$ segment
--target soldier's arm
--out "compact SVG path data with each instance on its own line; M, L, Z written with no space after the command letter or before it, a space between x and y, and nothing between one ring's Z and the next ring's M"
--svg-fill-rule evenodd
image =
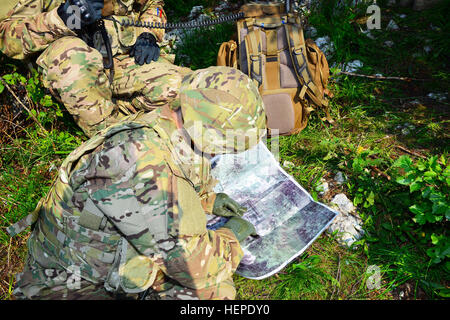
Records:
M48 12L42 12L42 0L20 0L14 9L9 12L7 18L0 22L0 50L10 57L17 59L23 59L32 54L43 50L52 42L64 36L76 34L68 28L57 14L56 8Z
M163 8L164 4L164 0L148 0L141 11L139 19L146 22L154 22L167 23L167 18L165 12ZM162 41L165 33L165 29L147 28L141 28L141 32L148 32L155 36L158 42Z
M152 135L151 130L138 130L116 134L112 140L104 144L108 147L96 154L89 163L88 167L80 171L88 180L78 192L87 192L96 205L120 231L140 254L151 257L167 276L177 281L182 285L196 290L215 286L230 278L237 267L243 255L240 245L231 230L223 228L215 231L206 229L206 216L194 189L187 181L172 175L170 168L166 165L164 153L159 145L157 137Z
M210 180L206 182L202 188L199 192L199 196L201 200L201 203L203 208L207 214L212 214L215 198L216 200L216 194L213 190L214 185L216 180L215 180L211 177L210 176Z

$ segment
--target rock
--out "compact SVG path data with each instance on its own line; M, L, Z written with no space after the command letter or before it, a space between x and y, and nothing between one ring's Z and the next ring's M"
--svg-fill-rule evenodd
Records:
M439 27L437 27L432 24L430 24L430 29L434 31L441 31L441 28Z
M382 77L384 76L380 73L376 73L375 76L378 77Z
M318 38L315 41L316 44L325 55L327 59L330 59L330 56L333 54L334 50L334 45L331 41L330 37L329 36L326 36Z
M402 128L401 132L403 136L404 134L405 136L410 134L410 130L407 128Z
M429 46L425 46L424 49L424 50L428 55L432 50L433 49Z
M214 9L214 11L219 12L226 11L230 9L231 9L231 7L229 3L227 2L229 1L222 1L220 5Z
M286 168L291 169L295 167L295 164L290 161L286 160L283 162L283 166Z
M354 61L347 63L344 69L345 72L355 72L363 66L363 64L362 62L358 60L354 60Z
M396 126L396 129L401 130L402 135L409 135L411 132L412 131L416 129L417 128L413 125L408 123L404 123L404 124Z
M342 172L338 171L334 178L334 179L337 183L338 185L342 185L347 180L345 176Z
M388 40L384 42L384 45L388 47L392 47L394 44L394 42L390 40Z
M196 18L202 13L203 7L203 6L199 5L201 6L195 6L192 8L190 13L188 17L190 21Z
M403 19L406 18L407 15L405 14L401 14L400 13L399 18Z
M336 205L337 205L339 211L344 214L348 214L355 211L356 210L352 202L348 199L346 195L342 193L336 195L335 196L331 202L332 203Z
M328 182L322 180L322 184L320 184L320 185L316 187L316 191L320 192L319 193L319 195L323 196L325 194L329 191L329 186Z
M331 202L332 206L336 207L339 213L338 215L331 224L328 229L328 232L333 233L337 231L338 242L343 245L350 246L356 241L360 239L364 235L364 231L362 227L362 221L360 217L356 215L356 210L352 203L345 194L341 193L336 195Z
M305 31L305 37L308 38L313 38L317 36L317 29L312 26L308 27Z
M361 32L364 34L369 38L373 40L377 39L371 34L370 30L366 30Z
M427 96L427 97L440 102L443 102L447 100L447 94L443 93L429 93Z
M399 28L397 24L396 24L394 20L390 20L390 21L387 26L386 29L389 30L398 30Z

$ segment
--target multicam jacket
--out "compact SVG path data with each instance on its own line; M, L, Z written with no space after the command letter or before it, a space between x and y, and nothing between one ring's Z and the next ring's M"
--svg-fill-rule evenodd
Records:
M126 120L97 134L70 154L61 166L58 179L35 213L36 224L28 244L30 253L44 268L79 269L82 277L94 283L103 283L108 291L134 293L141 292L152 286L158 271L185 287L197 290L219 287L222 281L230 280L243 255L240 245L231 230L223 228L213 231L206 228L207 215L212 209L215 195L211 190L215 182L209 174L210 165L207 159L196 154L185 141L177 128L168 108L162 108L150 113L133 115ZM9 230L13 235L27 225L20 224Z
M75 36L76 34L68 28L57 14L57 7L66 0L18 0L17 5L9 12L4 20L0 22L0 50L5 54L16 59L23 59L34 53L42 51L52 42L64 36ZM103 12L110 18L104 22L111 41L113 55L126 52L135 42L138 36L144 32L150 32L156 37L158 41L162 41L164 34L164 29L156 29L123 27L118 23L123 19L140 20L148 22L166 22L166 16L163 9L164 0L106 0Z

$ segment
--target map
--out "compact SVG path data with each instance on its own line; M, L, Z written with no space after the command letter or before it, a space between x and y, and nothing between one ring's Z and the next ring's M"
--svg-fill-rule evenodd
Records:
M258 236L247 238L241 245L245 254L237 270L238 275L251 279L264 279L278 272L294 259L304 252L312 243L330 224L336 216L338 212L314 200L295 180L282 169L278 162L262 141L257 146L245 152L237 154L227 154L214 157L211 162L213 177L219 181L214 190L217 193L223 192L248 209L243 217L255 226ZM208 229L218 229L226 223L227 218L212 216L208 222Z

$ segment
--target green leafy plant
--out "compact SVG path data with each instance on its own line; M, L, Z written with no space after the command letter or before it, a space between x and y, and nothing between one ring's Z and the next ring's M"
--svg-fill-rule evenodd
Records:
M445 259L450 257L450 240L446 235L446 227L450 218L450 166L446 164L446 160L443 155L440 159L440 164L437 156L433 156L425 160L421 159L415 163L407 156L402 156L394 163L394 167L401 168L403 172L396 180L398 184L409 186L410 193L413 200L413 204L409 206L409 210L415 215L411 219L420 226L427 226L424 231L430 230L432 224L434 232L428 231L427 237L433 246L427 250L427 254L431 258L433 263L439 263Z

